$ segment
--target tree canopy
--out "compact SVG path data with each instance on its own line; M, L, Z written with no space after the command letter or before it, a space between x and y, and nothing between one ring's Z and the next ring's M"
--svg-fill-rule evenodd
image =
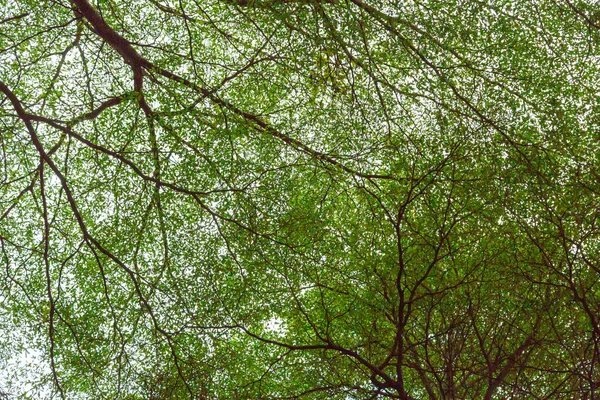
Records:
M0 398L120 399L599 399L600 391L600 4L591 0L202 0L0 0L0 371Z

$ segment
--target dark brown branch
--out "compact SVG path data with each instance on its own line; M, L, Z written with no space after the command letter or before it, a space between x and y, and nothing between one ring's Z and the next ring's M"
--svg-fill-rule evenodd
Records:
M31 14L27 12L28 13L24 13L14 16L5 18L5 19L0 20L0 24L3 24L12 21L16 20L21 19Z
M43 247L43 255L46 283L46 287L49 305L48 320L48 333L50 344L49 354L53 380L60 394L61 398L64 398L64 392L57 373L56 366L56 359L55 350L56 346L55 333L55 313L56 315L55 300L52 291L52 281L51 277L49 256L50 226L48 214L47 200L45 192L44 165L44 161L41 160L39 170L40 194L42 201L42 207L44 228Z
M101 104L95 109L85 114L79 116L75 118L68 122L67 121L67 126L73 126L83 121L91 120L96 118L105 110L109 108L117 105L123 102L123 101L127 96L127 94L123 94L123 95L116 97L111 98Z
M76 9L75 11L85 18L91 25L95 33L101 37L124 58L125 61L133 67L149 67L149 63L134 49L130 42L123 37L111 28L89 2L85 0L71 0Z

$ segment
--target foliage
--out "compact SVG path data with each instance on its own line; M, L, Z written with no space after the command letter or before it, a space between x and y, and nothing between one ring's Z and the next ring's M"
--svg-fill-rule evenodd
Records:
M0 232L1 258L0 349L6 372L0 380L0 394L24 398L215 399L302 398L311 399L598 398L600 382L600 47L599 6L591 1L558 1L224 0L95 0L52 1L0 0Z

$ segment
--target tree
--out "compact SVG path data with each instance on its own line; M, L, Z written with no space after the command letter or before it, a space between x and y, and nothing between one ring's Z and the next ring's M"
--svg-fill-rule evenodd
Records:
M254 0L166 1L79 0L46 2L0 1L0 136L1 152L0 208L2 357L7 371L0 382L1 393L25 398L214 399L286 398L331 399L600 398L600 183L599 10L593 2L473 1Z

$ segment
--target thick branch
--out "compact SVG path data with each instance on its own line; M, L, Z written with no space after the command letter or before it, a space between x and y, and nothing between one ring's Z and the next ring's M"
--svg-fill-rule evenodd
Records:
M72 0L72 4L76 7L75 12L84 17L91 25L95 33L101 37L123 57L127 63L135 67L149 67L148 63L133 47L130 42L119 34L109 26L103 18L87 0Z

